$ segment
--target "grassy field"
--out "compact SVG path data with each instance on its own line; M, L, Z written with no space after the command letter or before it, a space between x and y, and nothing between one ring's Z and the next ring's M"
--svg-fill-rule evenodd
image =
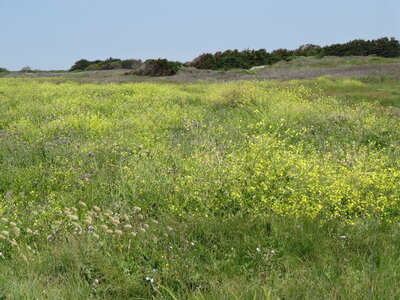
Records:
M369 299L399 299L400 293L397 284L400 280L400 158L400 106L399 79L381 76L356 79L322 77L310 80L233 82L229 83L163 83L83 84L59 78L1 78L0 83L0 298L7 299Z

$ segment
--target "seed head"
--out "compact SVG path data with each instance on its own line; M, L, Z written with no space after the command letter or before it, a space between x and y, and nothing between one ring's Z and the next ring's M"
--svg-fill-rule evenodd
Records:
M18 243L14 240L10 240L10 244L13 246L18 246Z
M20 256L25 262L29 262L28 261L27 257L23 254L21 252Z
M85 202L81 201L79 201L78 204L83 207L87 207L87 204Z
M114 230L115 235L120 236L122 236L123 233L122 230Z
M93 208L94 210L98 212L99 210L100 212L100 208L98 206L94 205Z
M75 215L70 214L66 216L72 220L78 220L79 218L79 217Z
M14 235L18 237L20 234L20 229L18 227L14 227L10 229L12 230L10 231L12 231Z
M120 222L118 218L110 218L111 223L112 223L117 226L118 224L119 226Z
M142 209L139 207L134 207L133 210L134 213L137 213L141 211Z
M72 225L78 228L82 228L81 227L77 222L71 222L71 226Z

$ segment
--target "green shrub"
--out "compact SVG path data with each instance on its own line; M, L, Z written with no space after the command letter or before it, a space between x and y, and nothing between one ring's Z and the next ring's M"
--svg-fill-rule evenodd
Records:
M227 50L223 52L216 52L214 55L209 53L202 54L189 63L189 66L201 69L226 70L242 68L240 69L249 69L255 66L266 65L271 64L271 55L265 49L253 50L246 49L242 51L234 50Z
M142 65L143 64L141 60L133 59L126 59L121 61L121 67L124 69L133 69L140 68Z
M1 68L0 66L0 73L5 73L9 71L5 68Z
M26 66L22 68L21 68L20 72L32 72L32 71L31 67L27 66Z
M91 62L85 59L81 59L74 63L74 64L70 69L70 71L82 71L86 69L91 63Z
M286 59L286 61L291 61L296 59L299 58L297 55L290 55L292 56L288 56Z
M127 73L131 74L143 76L170 76L174 75L178 72L181 67L181 63L177 62L169 61L166 59L150 59L145 61L144 65L139 69L132 72Z
M103 63L99 62L101 63L91 64L86 68L85 67L85 71L103 70Z
M116 59L111 57L106 60L102 62L102 70L109 70L116 69L120 69L122 68L121 61L120 59Z

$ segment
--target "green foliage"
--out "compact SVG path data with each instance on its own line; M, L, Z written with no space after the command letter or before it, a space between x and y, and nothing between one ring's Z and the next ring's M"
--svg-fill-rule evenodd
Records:
M104 66L102 62L97 62L99 63L93 63L88 66L83 70L87 71L102 70L103 70Z
M242 51L234 50L227 50L223 52L217 52L214 54L206 53L199 56L192 61L189 65L196 68L201 69L226 70L239 68L248 69L256 66L273 64L283 60L290 61L300 56L314 56L320 58L326 55L337 56L367 56L373 54L382 57L400 57L400 42L393 38L381 38L374 40L356 40L341 44L335 44L323 47L311 44L302 45L297 50L277 49L269 53L265 49L255 50L246 50Z
M150 60L146 60L141 68L133 71L132 74L143 76L169 76L174 75L178 72L182 65L181 63L177 62L169 61L166 59L148 59Z
M0 68L0 73L5 73L9 71L5 68Z
M304 44L306 45L301 45L299 48L294 51L294 54L298 56L323 56L322 53L322 47L312 44Z
M81 71L102 70L106 70L121 69L129 65L129 62L132 66L132 61L128 60L123 61L120 59L116 59L111 57L103 61L101 60L89 61L85 59L82 59L76 62L75 63L70 69L70 71Z
M105 70L120 69L122 68L121 59L117 59L110 57L111 58L104 60L106 61L101 62L102 66L102 69Z
M246 50L242 51L234 50L229 50L222 52L218 52L213 55L208 53L199 56L189 63L189 66L195 67L199 69L210 69L217 70L221 69L225 70L241 68L244 69L248 69L252 67L261 65L265 65L273 63L273 59L269 53L264 49L258 50Z
M394 38L389 38L384 37L376 40L354 40L344 44L335 44L328 46L323 47L322 51L324 55L345 56L349 56L354 55L361 56L376 55L380 57L400 57L400 45L399 41Z
M84 70L91 65L91 62L85 59L81 59L74 63L74 64L70 69L70 71L82 71Z
M133 59L129 59L125 60L122 60L121 63L121 67L124 69L133 69L137 68L137 69L142 65L142 61L141 60Z

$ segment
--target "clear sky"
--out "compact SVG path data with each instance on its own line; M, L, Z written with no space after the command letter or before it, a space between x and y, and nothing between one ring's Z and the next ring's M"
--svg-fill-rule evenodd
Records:
M0 0L0 66L12 70L18 70L25 66L29 66L34 69L67 69L76 61L82 58L91 60L111 57L122 58L165 58L187 62L202 53L230 49L255 49L264 48L271 51L277 48L294 49L303 44L310 43L324 45L358 39L373 39L385 36L400 39L400 0L288 0L284 1L256 0L112 0Z

